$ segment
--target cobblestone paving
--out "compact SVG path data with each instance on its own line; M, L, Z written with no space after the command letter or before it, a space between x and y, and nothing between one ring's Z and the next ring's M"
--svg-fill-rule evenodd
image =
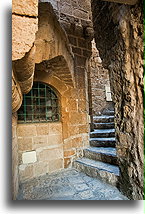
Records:
M74 169L66 169L59 172L37 178L31 180L20 185L19 195L18 196L18 200L129 200L124 196L122 195L117 188L107 184L97 179L93 178L92 178Z

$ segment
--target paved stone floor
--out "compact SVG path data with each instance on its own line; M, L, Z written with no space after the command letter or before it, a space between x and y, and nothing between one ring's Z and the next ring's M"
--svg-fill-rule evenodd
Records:
M89 177L83 173L76 171L78 170L72 169L66 169L59 172L48 175L43 176L36 179L36 178L22 184L21 184L19 193L18 198L18 200L129 200L119 192L117 188L107 184L97 179Z

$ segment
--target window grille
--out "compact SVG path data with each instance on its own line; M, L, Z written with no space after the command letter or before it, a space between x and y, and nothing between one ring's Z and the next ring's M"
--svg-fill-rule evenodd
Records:
M18 111L18 122L21 123L29 123L48 122L53 122L58 121L60 120L59 103L58 98L56 94L53 89L49 86L45 84L38 82L34 82L33 87L29 93L25 95L23 95L23 102L21 107Z

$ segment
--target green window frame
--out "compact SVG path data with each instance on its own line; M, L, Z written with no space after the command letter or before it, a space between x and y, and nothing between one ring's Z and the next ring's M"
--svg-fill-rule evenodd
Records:
M60 121L60 115L59 100L57 94L54 89L50 86L46 84L39 82L34 82L33 86L31 90L28 94L23 95L23 101L21 106L19 110L18 111L18 123L27 123L54 122Z

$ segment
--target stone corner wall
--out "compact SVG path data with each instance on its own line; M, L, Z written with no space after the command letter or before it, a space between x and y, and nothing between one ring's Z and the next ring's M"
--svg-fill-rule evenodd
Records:
M108 70L103 67L101 58L100 57L99 52L96 47L96 44L94 40L92 40L92 54L89 62L90 66L90 72L91 90L92 92L90 96L92 96L92 114L93 116L103 114L104 111L108 109L108 110L112 110L114 109L114 105L112 101L112 99L106 99L108 98L107 95L106 87L110 88L110 83L109 74Z
M117 150L121 175L120 188L130 199L137 200L143 200L143 154L144 148L143 127L143 2L142 0L137 4L133 6L92 0L93 19L95 31L95 38L97 43L97 47L103 60L103 65L108 68L110 73L111 87L113 91L113 100L115 104L116 140L117 138Z
M18 150L17 133L17 115L18 114L14 113L12 115L12 200L16 200L18 192L19 185L18 170Z

